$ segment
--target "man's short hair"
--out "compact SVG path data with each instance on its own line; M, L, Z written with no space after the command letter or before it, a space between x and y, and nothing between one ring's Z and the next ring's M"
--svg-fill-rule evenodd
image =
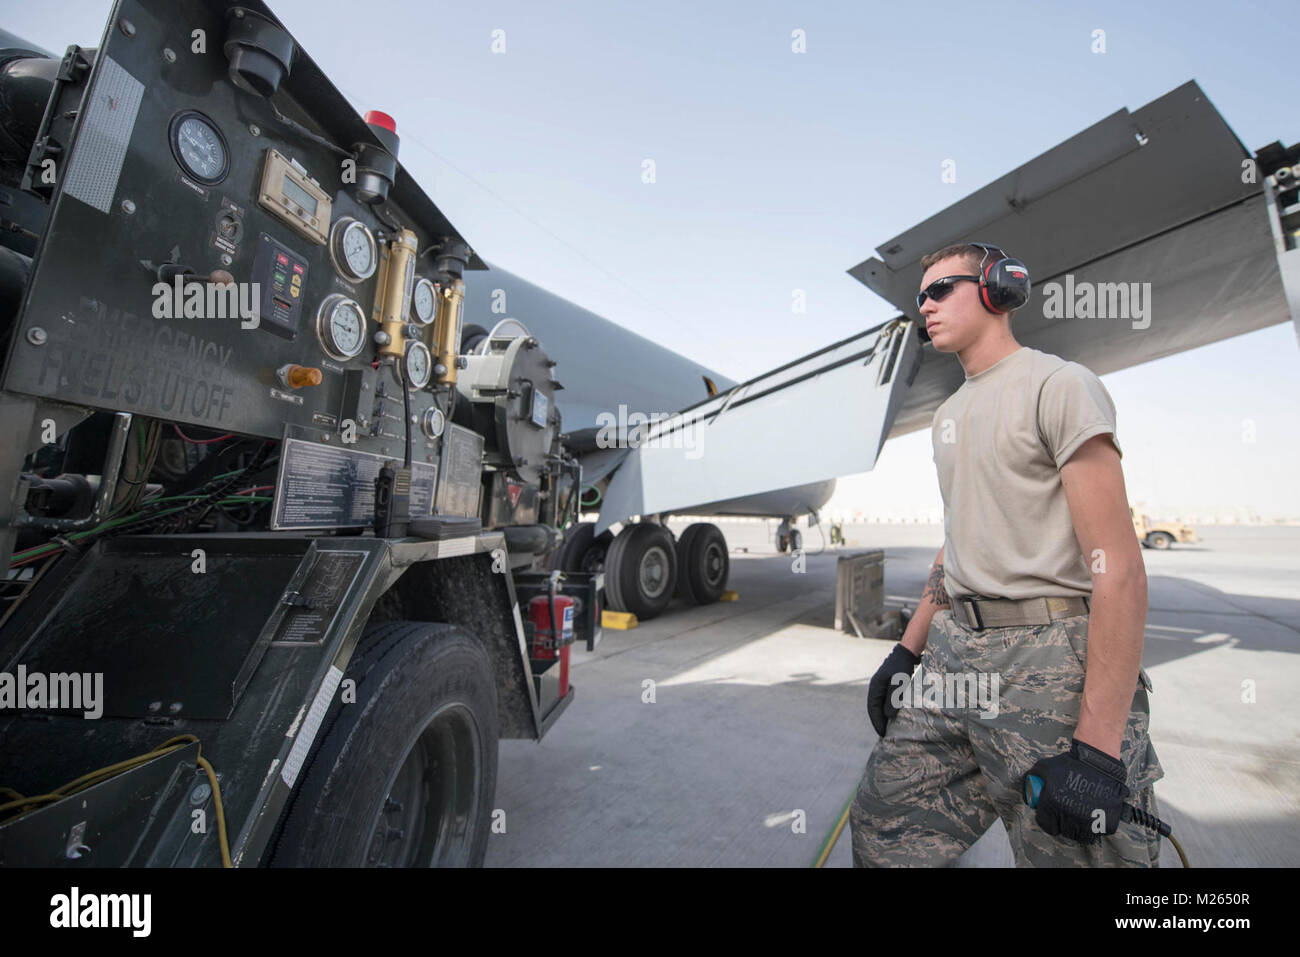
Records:
M978 273L981 262L988 262L986 258L990 255L984 248L968 243L960 243L946 246L921 258L920 263L923 272L938 262L951 257L962 257L970 264L973 273ZM994 247L1005 257L1006 253L998 247Z

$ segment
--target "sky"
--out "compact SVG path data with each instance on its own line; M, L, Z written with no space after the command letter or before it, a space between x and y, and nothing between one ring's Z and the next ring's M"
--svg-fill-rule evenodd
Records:
M887 240L1123 107L1134 110L1194 78L1248 149L1300 139L1300 122L1289 87L1277 80L1300 38L1292 3L830 3L762 2L416 3L403 0L279 0L270 7L359 111L379 108L396 117L403 163L481 256L731 378L741 381L896 315L895 310L845 273ZM1153 517L1228 515L1300 519L1300 352L1295 325L1289 323L1101 377L1115 401L1128 491ZM841 479L829 511L911 519L942 515L928 431L889 441L873 473ZM0 26L57 53L73 42L96 46L111 5L102 1L0 2ZM806 313L790 310L796 288L806 293ZM956 182L943 182L941 163L955 160ZM1105 30L1105 53L1093 53L1095 30ZM802 31L805 53L794 53L795 31Z

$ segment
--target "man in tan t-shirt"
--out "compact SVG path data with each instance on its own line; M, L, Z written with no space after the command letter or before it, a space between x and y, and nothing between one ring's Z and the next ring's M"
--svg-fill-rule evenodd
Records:
M932 425L934 454L945 511L945 540L906 632L870 683L868 711L881 740L871 754L852 812L854 866L950 864L1001 816L1018 865L1158 865L1159 835L1125 818L1124 803L1156 815L1153 782L1164 775L1147 734L1149 680L1140 667L1147 605L1147 579L1127 505L1113 403L1097 376L1081 365L1019 345L1010 331L1010 314L1028 297L1028 270L992 245L958 243L923 258L920 310L935 349L956 355L967 378L936 411ZM1023 800L1027 773L1044 782L1034 810Z

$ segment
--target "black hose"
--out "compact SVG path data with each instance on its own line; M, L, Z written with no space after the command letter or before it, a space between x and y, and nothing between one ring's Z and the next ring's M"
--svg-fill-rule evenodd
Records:
M410 392L409 384L404 371L402 375L403 390L405 449L404 456L404 467L410 470L412 463L412 438Z

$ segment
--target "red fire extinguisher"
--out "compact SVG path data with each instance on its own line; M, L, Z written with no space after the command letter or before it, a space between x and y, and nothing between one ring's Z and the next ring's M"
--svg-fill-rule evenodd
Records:
M539 660L550 660L559 659L559 694L561 698L567 695L569 684L570 649L573 642L574 601L572 597L556 594L552 591L550 595L535 596L530 600L528 610L534 633L532 657Z

